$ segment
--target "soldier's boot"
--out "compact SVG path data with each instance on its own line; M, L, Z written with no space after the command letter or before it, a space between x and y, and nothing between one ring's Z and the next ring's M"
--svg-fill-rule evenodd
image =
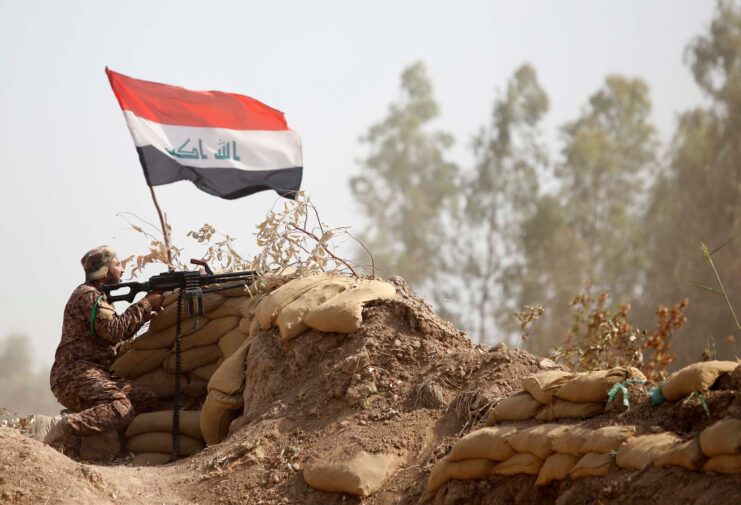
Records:
M43 443L45 438L48 433L52 417L44 415L35 415L31 437L36 440Z
M57 448L62 447L72 439L74 438L72 430L65 415L58 415L51 418L48 427L48 431L43 441L48 445Z
M114 430L110 431L97 433L81 437L80 458L91 461L110 461L118 457L121 450L121 446L118 432Z

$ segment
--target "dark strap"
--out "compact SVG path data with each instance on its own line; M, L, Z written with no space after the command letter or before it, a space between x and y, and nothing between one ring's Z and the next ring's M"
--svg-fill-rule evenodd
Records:
M97 312L99 302L103 297L105 295L100 295L96 300L94 304L90 321L90 336L94 336L95 332L94 331L94 322Z
M184 290L181 289L178 295L176 311L176 329L174 382L173 401L172 436L172 449L170 462L174 462L177 459L179 451L179 421L180 399L181 365L181 339L182 335L181 322L182 309Z

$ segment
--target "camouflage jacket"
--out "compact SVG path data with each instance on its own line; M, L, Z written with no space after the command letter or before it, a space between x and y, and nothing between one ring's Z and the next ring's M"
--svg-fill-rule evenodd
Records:
M83 364L108 369L113 361L120 342L134 335L151 316L152 305L145 298L133 304L121 315L117 315L113 306L107 299L103 292L90 283L84 283L77 287L65 306L61 341L56 351L55 360L55 368L73 364ZM102 295L95 312L93 325L94 331L91 336L91 320L96 301Z

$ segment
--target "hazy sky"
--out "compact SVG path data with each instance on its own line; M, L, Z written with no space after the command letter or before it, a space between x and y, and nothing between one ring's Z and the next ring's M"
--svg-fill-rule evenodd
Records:
M31 335L40 362L51 363L60 334L63 309L70 292L84 279L79 260L86 250L103 243L112 245L123 258L147 246L116 213L129 211L155 223L156 216L128 130L103 71L105 66L134 77L197 89L223 90L249 95L285 112L289 125L301 135L304 148L304 188L309 192L328 224L359 227L362 223L348 189L347 179L358 171L355 160L364 154L357 137L385 114L388 104L397 98L401 69L420 58L427 63L443 113L436 125L453 133L457 141L453 156L465 164L471 136L488 120L494 96L521 62L532 62L552 104L543 130L556 148L558 125L574 118L610 72L642 77L650 84L654 119L664 140L671 136L678 112L703 102L682 58L685 46L694 37L707 31L715 2L691 0L633 1L517 1L233 2L156 1L98 2L0 0L3 16L0 32L0 148L2 155L0 193L3 281L0 293L0 338L14 331ZM253 228L278 197L271 191L234 201L220 200L199 191L187 181L156 188L173 228L174 241L186 244L185 233L206 222L241 238L243 251L254 254Z

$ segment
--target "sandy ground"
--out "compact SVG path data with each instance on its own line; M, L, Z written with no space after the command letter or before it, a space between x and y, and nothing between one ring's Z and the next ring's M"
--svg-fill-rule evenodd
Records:
M9 428L0 428L0 504L47 504L343 504L584 503L718 503L741 503L741 476L713 476L677 468L637 471L619 470L605 477L564 481L535 490L533 476L493 477L470 482L450 481L433 494L423 493L430 468L462 435L479 426L491 403L520 390L519 378L556 365L523 351L500 345L489 350L472 344L465 334L439 318L426 303L413 295L402 281L397 280L397 298L365 308L363 329L349 336L310 331L289 342L281 344L274 329L258 333L248 352L244 415L232 423L232 434L223 442L189 458L162 467L134 467L129 464L93 465L72 459ZM368 498L316 490L307 485L301 472L309 460L338 461L361 451L394 455L399 463L382 488ZM595 424L631 424L642 430L669 430L686 434L698 431L708 422L700 401L677 402L652 409L640 391L635 391L630 410L611 409L588 422ZM713 419L731 416L741 418L741 399L738 388L733 384L705 396Z

